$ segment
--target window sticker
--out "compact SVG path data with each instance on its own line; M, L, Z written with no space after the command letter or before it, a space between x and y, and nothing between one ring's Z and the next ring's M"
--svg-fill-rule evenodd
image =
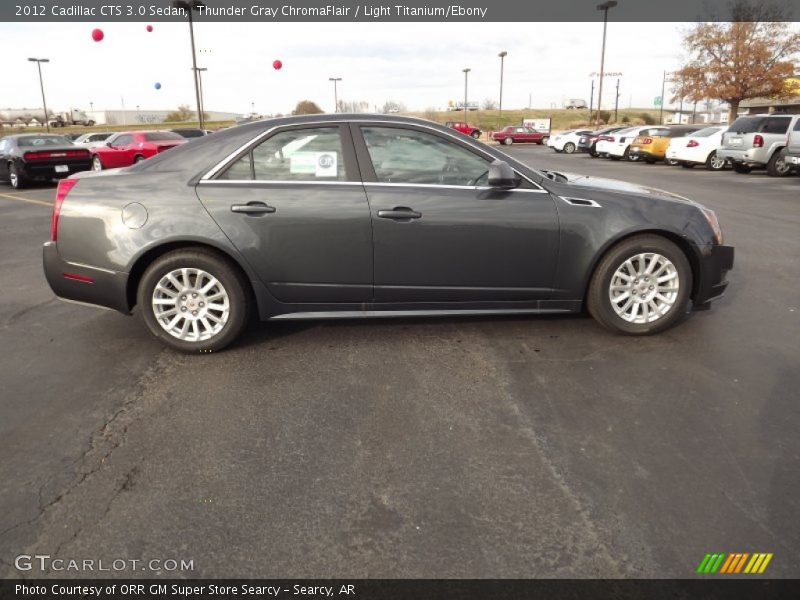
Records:
M295 174L312 174L316 177L337 177L338 156L336 152L321 152L299 151L291 154L290 163L290 173Z

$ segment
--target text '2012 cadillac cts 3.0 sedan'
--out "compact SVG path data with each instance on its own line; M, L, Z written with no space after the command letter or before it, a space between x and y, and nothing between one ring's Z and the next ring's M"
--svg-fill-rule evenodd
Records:
M183 351L217 351L236 339L253 313L264 319L286 319L580 312L584 306L605 327L624 334L651 334L673 325L690 307L703 308L725 291L734 248L724 245L715 213L685 198L623 182L535 170L490 147L431 122L391 116L319 115L254 122L201 138L126 169L77 174L59 184L53 218L51 240L44 245L44 267L48 282L58 297L108 307L129 315L136 305L150 331L168 345Z

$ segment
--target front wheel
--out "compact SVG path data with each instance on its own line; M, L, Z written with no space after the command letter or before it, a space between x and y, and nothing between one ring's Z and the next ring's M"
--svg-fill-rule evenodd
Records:
M590 313L600 324L617 333L631 335L646 335L660 332L674 325L687 313L693 281L691 268L685 254L671 241L656 235L639 235L625 240L616 245L603 257L592 276L587 297L587 306Z
M472 132L471 137L473 137L475 139L479 139L481 136L481 132L476 130L477 131Z
M513 139L510 137L508 137L503 140L503 144L509 146L513 144Z
M101 171L103 168L102 162L99 156L95 155L92 158L92 170L95 171Z
M210 251L199 248L189 248L169 252L160 257L145 270L138 288L137 301L145 324L152 334L168 346L183 352L206 352L219 351L235 340L243 330L249 317L250 297L246 280L232 264Z
M716 171L720 171L724 169L727 161L717 155L716 151L712 151L706 159L705 166L707 170Z
M563 149L564 153L569 154L571 154L575 152L576 147L574 143L570 142L569 142L564 145Z

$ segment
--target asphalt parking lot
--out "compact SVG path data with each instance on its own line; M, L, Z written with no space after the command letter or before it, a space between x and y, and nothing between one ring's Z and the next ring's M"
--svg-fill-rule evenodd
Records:
M800 463L798 389L800 385L800 176L774 180L761 173L742 175L558 155L543 147L511 147L510 153L535 166L629 180L675 191L714 208L737 255L728 295L674 329L652 338L618 338L585 317L357 321L261 324L230 350L212 356L180 356L152 340L136 318L55 300L41 273L41 242L48 238L53 185L18 192L0 183L0 457L0 576L58 576L66 573L14 570L14 556L39 553L67 559L191 559L195 569L171 574L202 577L691 577L706 552L774 552L767 575L800 578ZM128 570L126 577L155 574Z

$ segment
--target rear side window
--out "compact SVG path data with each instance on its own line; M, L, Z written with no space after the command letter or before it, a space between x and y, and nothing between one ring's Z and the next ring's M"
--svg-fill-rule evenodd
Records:
M800 119L798 119L795 124L793 131L800 131Z
M708 127L710 128L705 128L690 134L693 137L710 137L714 135L720 131L720 128L714 127Z
M115 138L112 142L113 146L123 146L131 144L133 140L133 136L129 135L122 135Z
M177 133L171 132L151 132L149 133L145 133L144 136L145 140L150 141L162 141L177 140L181 140L184 138Z
M219 178L225 180L297 181L347 181L340 134L338 126L300 129L279 132L269 138L230 166Z
M763 132L769 134L785 134L788 130L789 125L792 119L788 117L769 117L766 121Z
M739 117L731 126L729 131L736 133L766 133L781 134L786 133L792 117Z

